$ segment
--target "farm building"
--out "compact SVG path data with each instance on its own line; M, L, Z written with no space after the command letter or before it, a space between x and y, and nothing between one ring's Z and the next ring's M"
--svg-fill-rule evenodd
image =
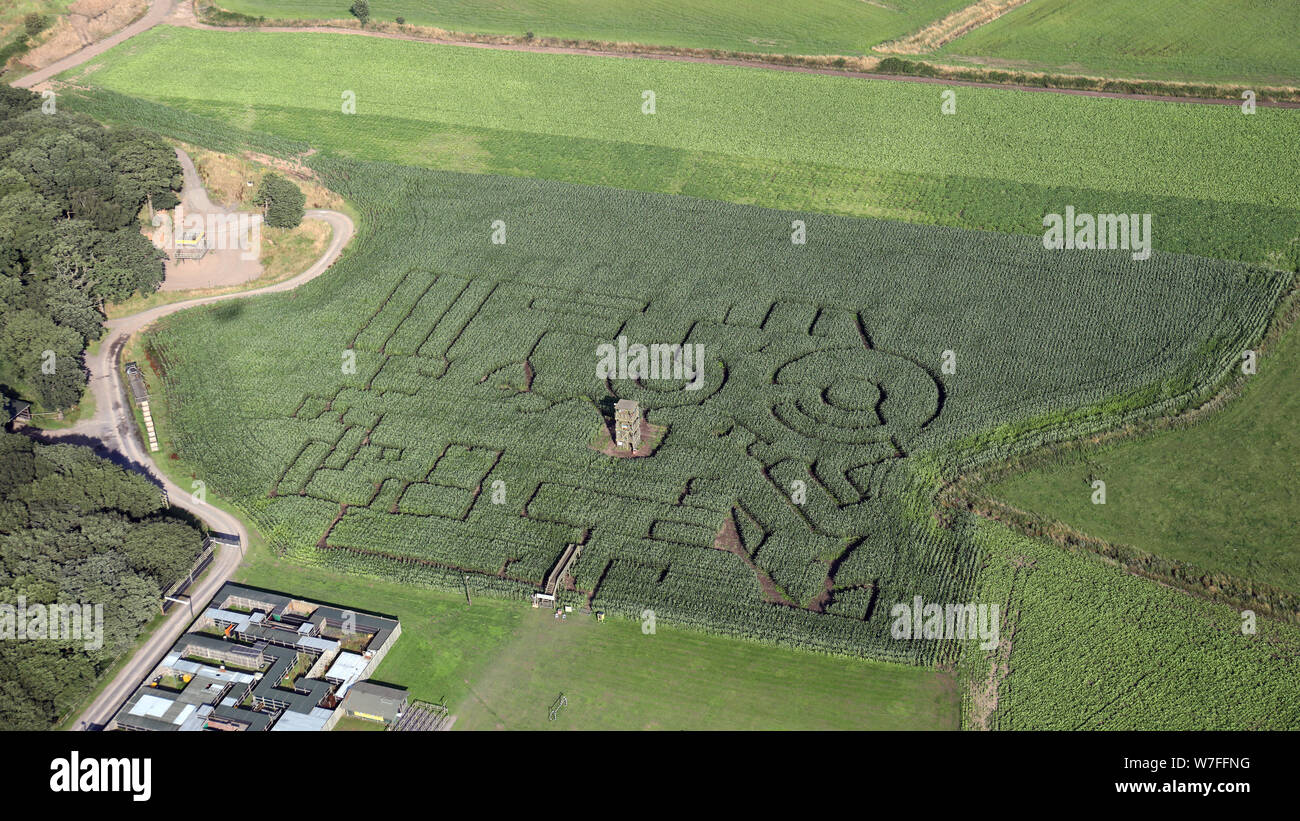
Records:
M622 399L615 404L615 445L620 448L627 447L634 451L641 446L642 438L642 419L639 403L633 400Z
M249 731L328 730L343 716L340 704L379 664L400 634L400 624L394 619L319 604L228 582L114 717L107 728L154 731L197 730ZM381 721L390 711L378 711Z
M335 695L340 698L344 697L352 686L364 677L367 667L366 660L362 654L351 652L341 652L330 667L324 674L325 679L337 685Z
M393 723L406 708L408 698L406 689L364 680L352 686L340 707L346 716L389 724Z

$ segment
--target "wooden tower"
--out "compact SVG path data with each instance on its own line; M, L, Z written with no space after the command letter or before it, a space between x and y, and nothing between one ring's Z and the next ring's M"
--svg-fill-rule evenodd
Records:
M615 445L619 448L628 447L634 452L641 447L642 439L642 419L639 405L636 401L624 399L618 401L615 406L614 430L615 436Z

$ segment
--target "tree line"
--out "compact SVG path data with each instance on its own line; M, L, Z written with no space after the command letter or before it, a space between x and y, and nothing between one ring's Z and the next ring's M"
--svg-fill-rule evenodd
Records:
M102 336L103 304L154 291L164 278L163 255L142 232L141 215L145 204L156 210L175 207L183 180L173 149L155 135L135 128L108 129L83 114L44 113L40 95L3 85L0 89L0 390L34 400L44 410L68 408L80 401L87 380L82 358L87 345Z
M0 605L14 609L0 616L0 729L45 729L84 699L117 656L131 647L142 627L158 613L162 593L186 573L201 552L203 535L191 522L172 513L151 481L105 460L86 447L67 444L41 444L23 435L0 432ZM29 609L35 604L102 605L102 646L87 650L85 640L17 639L14 620L21 599Z

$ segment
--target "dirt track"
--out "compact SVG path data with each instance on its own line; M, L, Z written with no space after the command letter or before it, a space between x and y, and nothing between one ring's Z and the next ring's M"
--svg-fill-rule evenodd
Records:
M81 64L128 39L161 23L174 11L176 0L154 0L146 14L135 22L113 35L73 53L41 69L34 71L15 81L12 85L21 88L32 88L62 72Z

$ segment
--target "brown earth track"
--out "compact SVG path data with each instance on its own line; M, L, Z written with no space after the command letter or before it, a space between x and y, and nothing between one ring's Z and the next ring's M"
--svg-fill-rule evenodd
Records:
M770 603L782 605L798 609L799 605L788 597L773 581L769 575L755 564L744 548L734 523L734 519L729 515L725 520L714 540L712 547L734 554L753 572L765 600Z
M930 52L974 30L993 21L1024 4L1030 0L978 0L973 3L955 11L938 21L933 22L917 31L898 39L873 47L876 51L899 54L921 54Z

